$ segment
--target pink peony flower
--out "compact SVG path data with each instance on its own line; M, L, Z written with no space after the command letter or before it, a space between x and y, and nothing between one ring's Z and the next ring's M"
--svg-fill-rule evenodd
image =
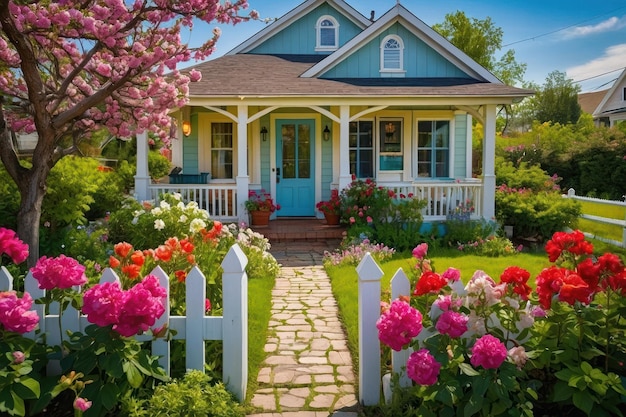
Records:
M448 310L443 313L440 317L436 324L436 329L442 334L446 334L453 338L457 338L462 336L468 329L468 322L469 318L465 315L454 311Z
M20 364L23 363L25 359L25 355L23 352L19 351L13 351L12 354L14 361L12 361L16 364Z
M413 249L412 254L412 256L416 258L417 259L422 260L426 255L428 251L428 244L426 243L421 243Z
M107 283L97 284L85 292L83 298L83 305L82 312L87 315L87 320L92 323L102 327L118 323L120 317L121 309L124 304L125 294L121 289L119 283L115 282L105 282Z
M141 332L147 331L165 311L163 304L166 294L166 290L160 286L157 277L150 275L136 285L127 291L125 299L120 314L121 319L113 328L123 336L129 337Z
M442 275L442 277L446 279L450 282L455 282L460 280L460 272L457 268L449 267Z
M396 299L391 303L390 308L381 315L376 325L379 332L379 338L381 342L389 346L396 351L400 351L404 345L408 343L422 331L422 316L420 312L402 300Z
M509 359L516 365L518 369L522 369L524 366L528 358L524 346L517 346L509 349L508 354Z
M24 261L28 256L28 245L19 239L14 231L6 228L0 228L0 258L4 252L10 257L15 264L18 264Z
M21 299L17 297L15 291L9 291L5 292L0 292L0 323L7 331L16 332L22 334L29 332L35 329L39 321L39 315L34 311L30 311L33 301L31 295L25 292Z
M407 361L407 375L418 384L423 385L432 385L436 383L440 370L441 366L430 353L427 349L420 349L420 350L412 353Z
M476 340L476 341L472 349L472 355L470 361L474 367L482 366L486 369L496 369L503 363L507 356L508 352L504 344L497 338L489 334L487 334Z
M33 276L39 283L39 288L49 290L56 288L64 289L83 284L87 282L87 278L85 274L85 267L81 265L73 258L61 255L56 258L48 258L44 256L38 260L36 265L31 270Z
M75 401L74 402L74 408L83 412L87 410L91 407L92 403L92 402L85 399L81 397L77 397Z

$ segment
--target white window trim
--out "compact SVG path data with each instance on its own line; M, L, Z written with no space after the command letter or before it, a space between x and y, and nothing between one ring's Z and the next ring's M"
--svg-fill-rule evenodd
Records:
M434 117L423 115L425 116L420 115L413 118L414 128L414 134L412 155L413 159L411 165L412 175L415 180L422 181L435 180L433 181L441 180L445 180L449 178L454 178L454 153L455 145L455 121L454 117L444 116L434 116ZM418 164L419 160L418 155L419 151L418 140L418 126L420 121L447 121L449 124L449 140L448 177L420 177L418 174Z
M335 18L329 15L322 15L318 20L315 27L316 31L316 44L315 51L334 51L338 49L339 24ZM333 27L335 32L334 41L335 41L334 45L321 45L321 31L323 28L320 24L325 20L329 20L333 23ZM328 27L324 27L325 29L329 29Z
M380 73L405 73L406 71L404 68L404 43L401 37L397 35L387 35L382 41L380 45ZM385 47L386 43L391 39L393 39L397 41L400 47L400 68L385 68L385 61L384 57Z

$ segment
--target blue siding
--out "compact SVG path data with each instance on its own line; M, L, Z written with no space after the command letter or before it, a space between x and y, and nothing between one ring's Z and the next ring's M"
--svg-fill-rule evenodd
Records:
M397 35L401 37L404 44L403 58L404 62L405 77L410 78L441 77L469 77L464 72L440 55L433 49L400 24L396 23L350 56L323 74L321 78L380 78L380 46L383 39L388 35Z
M455 164L453 172L455 178L465 178L466 174L466 155L468 151L466 138L467 132L467 115L463 114L455 115L455 129L454 133L455 141L455 147L453 151L455 156ZM469 152L471 152L470 148Z
M330 185L333 179L332 173L333 165L333 142L332 138L328 141L322 140L321 181L321 200L326 201L330 199L331 192L330 189ZM328 125L332 132L332 121L323 116L320 128L323 132L324 127Z
M191 135L183 138L183 174L198 174L199 170L198 155L199 151L198 142L198 114L193 114L190 118L192 129Z
M303 17L293 22L288 26L262 44L252 50L251 53L258 54L329 54L329 52L316 52L316 24L319 18L324 15L329 15L335 18L339 25L339 47L362 31L360 28L338 11L326 3L324 3Z

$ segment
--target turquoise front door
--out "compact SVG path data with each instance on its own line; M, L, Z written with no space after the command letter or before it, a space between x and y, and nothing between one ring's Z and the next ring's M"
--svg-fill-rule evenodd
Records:
M281 205L281 210L276 213L280 217L288 216L315 216L315 195L314 148L315 144L314 125L314 120L303 119L299 120L281 120L276 121L277 142L276 147L276 164L277 168L276 175L277 202Z

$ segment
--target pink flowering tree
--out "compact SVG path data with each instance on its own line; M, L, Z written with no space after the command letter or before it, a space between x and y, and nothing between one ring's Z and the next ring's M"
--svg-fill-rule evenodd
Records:
M253 10L246 17L238 14L248 7L247 0L221 1L217 0L179 1L175 0L141 1L106 0L50 2L20 2L12 0L0 0L0 158L20 191L21 200L18 216L18 234L31 248L28 262L31 267L38 258L39 224L46 180L51 169L63 156L76 152L78 144L97 130L105 128L118 137L129 137L149 130L168 141L171 121L167 111L186 104L189 82L200 80L201 74L193 70L187 75L177 71L177 65L192 59L201 60L207 58L213 51L220 32L217 28L202 46L193 48L181 41L181 30L191 30L197 21L235 24L258 16ZM21 164L12 144L15 134L37 132L38 141L32 157L32 167Z

